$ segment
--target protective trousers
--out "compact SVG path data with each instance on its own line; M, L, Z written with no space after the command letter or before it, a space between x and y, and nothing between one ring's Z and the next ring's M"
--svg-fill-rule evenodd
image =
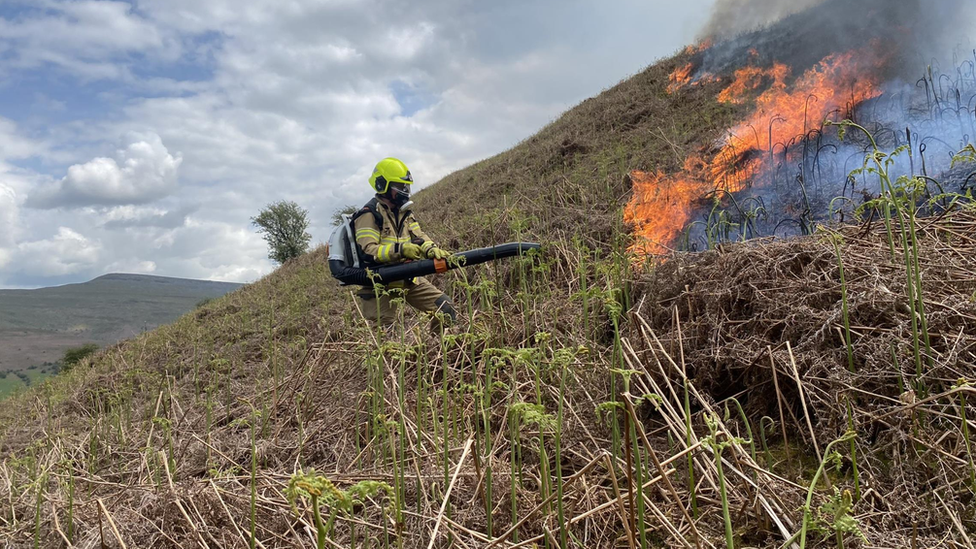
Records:
M456 314L453 304L447 296L424 278L418 277L410 281L406 281L402 288L406 302L420 311L433 313L439 311L449 316L452 321L456 320ZM377 295L372 288L364 288L357 293L364 317L375 322L378 318L382 325L389 325L397 320L397 313L390 301L398 294L395 288L390 291L390 295ZM439 328L434 321L435 328Z

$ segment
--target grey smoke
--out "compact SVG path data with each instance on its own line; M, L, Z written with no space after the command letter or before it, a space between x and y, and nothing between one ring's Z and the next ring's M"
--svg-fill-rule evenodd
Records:
M826 0L717 0L713 9L710 19L701 32L700 38L725 39L769 25L785 17L823 3Z
M811 20L819 30L820 39L826 42L847 42L851 27L860 27L869 34L876 34L882 28L890 37L902 34L900 27L912 30L913 39L902 53L927 62L934 58L950 59L966 51L972 52L972 41L976 34L976 2L969 0L716 0L709 19L699 34L699 38L724 41L761 29L766 29L791 16L810 10L798 17Z
M976 61L973 51L976 34L976 0L716 0L709 21L700 33L701 38L712 39L717 44L705 53L702 70L716 74L725 74L741 66L749 51L756 50L762 55L761 63L785 62L799 71L805 70L828 54L866 47L874 40L886 41L886 48L894 44L896 57L888 69L897 73L886 76L917 80L930 64L936 69L945 68L950 72L964 60Z

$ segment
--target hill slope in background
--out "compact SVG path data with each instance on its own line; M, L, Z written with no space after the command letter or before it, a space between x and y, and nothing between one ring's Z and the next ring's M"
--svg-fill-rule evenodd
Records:
M202 300L220 297L239 288L241 284L131 274L108 274L84 283L29 290L0 290L0 371L20 370L58 360L67 348L86 343L94 343L105 346L173 321L190 310Z
M416 195L416 213L427 232L446 248L463 249L512 240L537 240L545 246L540 255L453 271L433 279L454 297L462 319L446 333L430 334L426 318L407 310L397 326L380 331L360 315L354 297L331 279L322 248L286 264L266 278L103 353L0 407L0 534L10 547L118 547L316 547L315 518L309 495L319 494L328 547L573 547L836 547L966 546L976 530L970 410L976 391L963 380L976 378L976 212L968 205L913 225L914 256L877 221L789 241L730 242L702 254L674 254L635 273L621 210L631 197L632 171L680 171L689 155L714 146L754 106L716 101L733 76L723 73L674 91L675 70L701 60L701 48L691 48L586 101L509 151L453 174Z

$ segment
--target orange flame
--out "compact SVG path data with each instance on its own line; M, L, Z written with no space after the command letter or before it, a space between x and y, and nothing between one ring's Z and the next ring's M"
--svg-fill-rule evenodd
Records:
M691 62L686 65L678 68L669 75L669 84L667 88L668 94L673 94L682 88L688 85L691 81L691 76L694 70L694 66Z
M668 94L673 94L692 83L692 75L695 70L695 64L692 62L691 62L674 70L669 76L669 84L667 88ZM692 56L703 52L711 48L713 43L709 38L699 43L687 46L684 51L684 56Z
M638 260L666 253L689 221L697 203L710 195L739 192L751 185L763 185L769 183L761 176L771 168L772 150L796 137L806 135L811 127L819 127L821 121L838 113L849 113L858 104L881 95L879 69L887 60L868 52L855 51L830 55L790 84L791 68L778 63L767 69L748 67L736 71L732 84L719 94L718 101L742 104L765 84L766 89L755 98L755 110L731 131L731 136L709 161L695 154L688 157L681 172L673 175L638 171L632 173L634 194L624 213L625 222L633 225L637 239L631 248Z
M710 39L707 39L697 44L693 44L686 47L684 51L685 55L692 55L703 52L711 48L714 42Z
M668 250L668 245L675 240L682 229L687 223L691 215L690 198L700 196L708 190L706 185L701 181L680 176L670 176L659 171L655 173L638 171L634 171L631 175L634 187L634 197L624 211L624 221L634 226L639 237L630 251L639 257L665 254Z
M756 99L756 110L742 123L731 131L741 139L745 135L744 143L749 147L768 152L771 143L783 143L796 136L805 135L812 125L817 127L826 118L835 112L848 113L857 105L881 95L879 69L887 61L869 52L850 52L842 54L832 54L802 75L790 88L779 79ZM788 71L782 77L783 81L790 76Z
M746 102L748 94L758 89L766 81L772 79L774 87L786 88L785 80L790 75L790 68L783 64L777 63L771 68L767 69L751 66L740 69L735 72L733 83L719 93L718 100L723 103L742 104Z

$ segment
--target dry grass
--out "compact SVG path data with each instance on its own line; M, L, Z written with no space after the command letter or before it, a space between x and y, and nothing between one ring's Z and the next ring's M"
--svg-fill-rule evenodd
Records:
M857 516L871 545L887 547L938 546L952 540L962 548L976 525L967 449L961 428L959 393L974 391L958 384L976 375L976 217L972 211L923 222L919 249L933 351L917 377L902 265L892 260L882 226L841 229L855 363L854 372L848 372L837 257L826 235L786 241L759 241L695 255L682 255L655 269L643 282L644 301L635 309L636 322L660 338L638 354L642 363L656 363L653 355L665 350L674 355L680 344L700 398L696 406L719 408L733 396L743 404L758 438L760 417L774 418L768 437L778 440L769 469L803 484L823 447L854 426L861 498ZM835 485L854 490L852 455L842 450L843 461L833 477ZM766 494L788 498L787 510L802 504L802 491L784 487ZM674 379L674 371L654 371L660 383L665 373ZM746 436L733 408L733 424ZM955 515L965 533L946 519Z
M957 379L974 373L976 215L963 213L925 223L923 253L935 357L925 373L928 399L898 394L899 373L884 353L894 344L905 383L915 382L906 352L905 314L884 239L875 229L843 229L857 370L848 373L841 336L836 258L827 239L750 243L697 255L677 256L641 278L622 344L624 367L632 369L630 407L616 413L636 423L637 455L614 452L608 424L596 411L609 394L610 348L601 345L608 316L603 302L591 301L594 330L589 339L576 330L581 313L574 282L552 269L526 274L531 303L511 290L492 297L475 290L477 313L443 345L423 334L421 319L411 320L401 337L416 354L379 353L365 321L331 322L343 313L317 307L334 289L321 269L319 251L171 326L103 353L94 365L5 406L4 461L0 469L3 532L9 547L32 546L40 484L40 546L66 546L67 524L72 523L74 546L135 547L246 547L250 529L250 421L256 422L256 538L265 547L314 546L309 510L291 511L284 493L291 473L311 466L343 488L363 479L406 482L402 524L397 524L381 502L367 502L352 516L339 518L330 546L349 547L350 525L356 523L360 547L367 534L375 546L427 547L437 527L435 546L512 547L530 540L559 539L554 507L543 499L538 426L522 426L518 527L511 529L509 404L540 400L550 415L558 409L557 363L569 367L562 440L565 514L573 547L626 547L634 525L632 485L638 456L643 460L649 544L719 546L723 537L716 472L704 417L714 411L731 446L723 454L736 540L741 546L776 547L800 529L804 497L820 451L847 429L847 402L851 403L861 484L853 512L871 547L967 546L974 519L959 417ZM383 370L383 416L406 425L406 468L394 464L387 450L397 431L371 437L367 372L373 359ZM745 424L722 411L731 395L743 403L757 439L761 415L777 418L767 433L770 462L760 447L755 461L745 441ZM499 385L486 417L479 406L487 373L497 349L536 350L538 362L512 360L493 370ZM850 450L840 445L841 463L826 473L830 486L854 491ZM431 424L439 412L435 390L447 388L456 425L446 436ZM691 523L685 465L689 453L696 467L699 514ZM682 371L688 371L694 430L689 447L685 442ZM485 273L516 289L522 284L520 264L507 264ZM488 536L484 499L487 468L493 469L493 536ZM442 460L445 447L453 480L448 514L440 515L446 485ZM418 374L434 403L417 416ZM401 358L408 383L403 413L396 399ZM557 353L582 345L592 350L561 363ZM783 401L788 445L780 434L777 394ZM814 510L831 498L823 484L814 490ZM571 262L573 249L553 245L548 253ZM551 476L555 449L550 432L545 438ZM482 442L459 464L467 439ZM779 392L773 387L770 363L777 367ZM68 489L73 484L72 521L68 517ZM643 394L660 394L661 400L640 400Z

